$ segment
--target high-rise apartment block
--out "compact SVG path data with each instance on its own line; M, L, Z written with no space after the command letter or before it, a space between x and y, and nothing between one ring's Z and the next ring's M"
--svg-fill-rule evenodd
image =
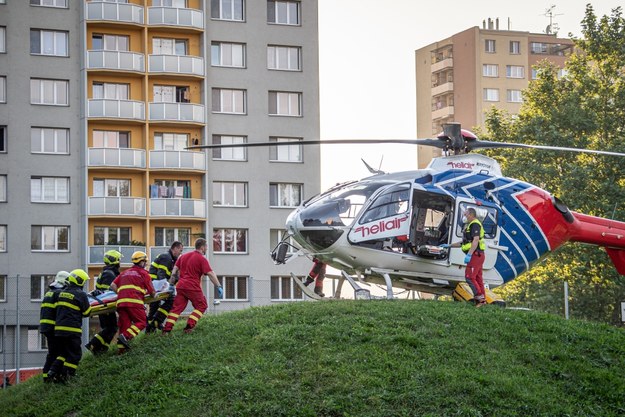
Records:
M573 47L571 39L562 39L553 34L541 34L499 29L499 21L488 19L481 28L473 27L452 36L419 49L415 53L417 112L417 137L422 138L432 137L442 131L442 124L450 122L460 122L463 127L469 129L483 124L486 111L493 106L517 114L522 102L522 91L536 75L534 64L546 59L562 68ZM418 146L418 164L421 169L427 165L433 157L440 155L440 151L433 148Z
M84 267L92 278L101 272L103 253L113 248L123 253L122 270L130 265L131 253L144 250L152 260L178 239L189 252L198 236L209 239L209 259L225 290L225 300L210 310L223 311L304 298L287 273L305 274L310 266L305 259L275 267L268 254L283 237L285 219L293 208L320 191L319 148L299 145L300 140L319 138L318 0L104 0L0 0L0 309L8 311L2 349L22 351L21 366L40 367L45 342L37 334L39 305L43 294L57 271ZM286 146L260 148L186 149L193 145L262 142L290 143ZM213 298L212 285L205 284L206 294ZM15 339L16 322L20 323L20 338Z

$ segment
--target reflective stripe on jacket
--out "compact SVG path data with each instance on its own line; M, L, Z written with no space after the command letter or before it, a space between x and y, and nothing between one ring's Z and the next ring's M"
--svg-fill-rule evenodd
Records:
M484 229L481 222L476 218L466 225L463 236L463 242L461 246L462 251L467 254L470 249L474 237L470 235L470 229L472 225L477 223L480 228L480 236L478 249L484 252L485 248L484 233L485 235Z

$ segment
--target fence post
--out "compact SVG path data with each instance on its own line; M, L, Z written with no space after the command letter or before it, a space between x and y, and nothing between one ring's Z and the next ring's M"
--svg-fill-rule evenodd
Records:
M15 357L16 375L16 379L15 384L20 384L20 371L21 361L20 348L21 350L20 341L21 337L20 324L20 307L19 294L20 276L18 273L16 280L16 342L16 353Z
M568 282L566 281L564 281L564 295L565 315L565 319L568 320L569 320L569 302L568 297L569 299L568 290Z
M6 381L6 369L7 371L6 362L6 347L7 349L6 342L7 327L6 320L6 309L3 309L3 322L2 343L2 349L3 369L3 373L2 382ZM4 389L8 388L5 385Z

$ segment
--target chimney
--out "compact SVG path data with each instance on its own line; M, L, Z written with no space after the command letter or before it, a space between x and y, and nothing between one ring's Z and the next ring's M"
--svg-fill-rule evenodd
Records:
M483 23L483 24L482 28L485 29L486 29L486 22L484 19L482 23Z
M496 30L499 30L499 18L496 18L495 23L496 21Z
M488 29L491 30L493 29L493 22L491 18L489 16L488 21Z
M508 22L508 31L512 30L511 29L511 20L509 16L507 20Z

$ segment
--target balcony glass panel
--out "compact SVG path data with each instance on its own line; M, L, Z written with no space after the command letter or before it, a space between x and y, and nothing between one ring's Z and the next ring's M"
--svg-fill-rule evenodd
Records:
M89 148L89 166L102 166L125 167L144 168L146 167L145 156L145 151L140 149L120 148Z
M133 4L129 4L92 1L87 2L86 13L87 20L105 20L138 24L142 25L144 21L144 14L143 7Z
M160 102L156 103L149 103L149 116L151 121L182 121L189 122L204 123L205 117L204 106L199 104L185 103L165 103Z
M163 247L159 246L157 247L150 247L149 259L151 260L155 259L161 254L168 251L171 247ZM182 254L194 251L196 249L193 247L183 247L183 249Z
M144 55L137 53L125 51L88 51L87 62L88 69L102 69L119 70L140 72L144 72Z
M88 117L121 118L126 119L145 120L145 107L144 103L139 101L123 100L101 99L90 99L88 102Z
M154 151L150 151L150 168L175 168L199 170L204 170L206 166L205 161L205 155L203 152L183 151L152 150Z
M122 264L131 264L132 253L136 251L141 251L146 252L146 246L136 246L114 245L103 245L101 246L89 246L89 257L88 264L103 264L103 259L104 253L110 250L115 250L120 252L123 256L121 260Z
M160 7L150 7L148 10L148 25L155 25L182 26L204 29L204 13L200 10L182 8Z
M204 60L202 57L169 55L149 55L149 70L151 73L158 72L185 74L203 76L204 74Z
M146 216L145 202L145 198L121 197L89 197L89 215L121 215L142 216Z
M163 198L154 198L150 200L150 216L177 216L203 218L205 217L205 200L191 199Z

